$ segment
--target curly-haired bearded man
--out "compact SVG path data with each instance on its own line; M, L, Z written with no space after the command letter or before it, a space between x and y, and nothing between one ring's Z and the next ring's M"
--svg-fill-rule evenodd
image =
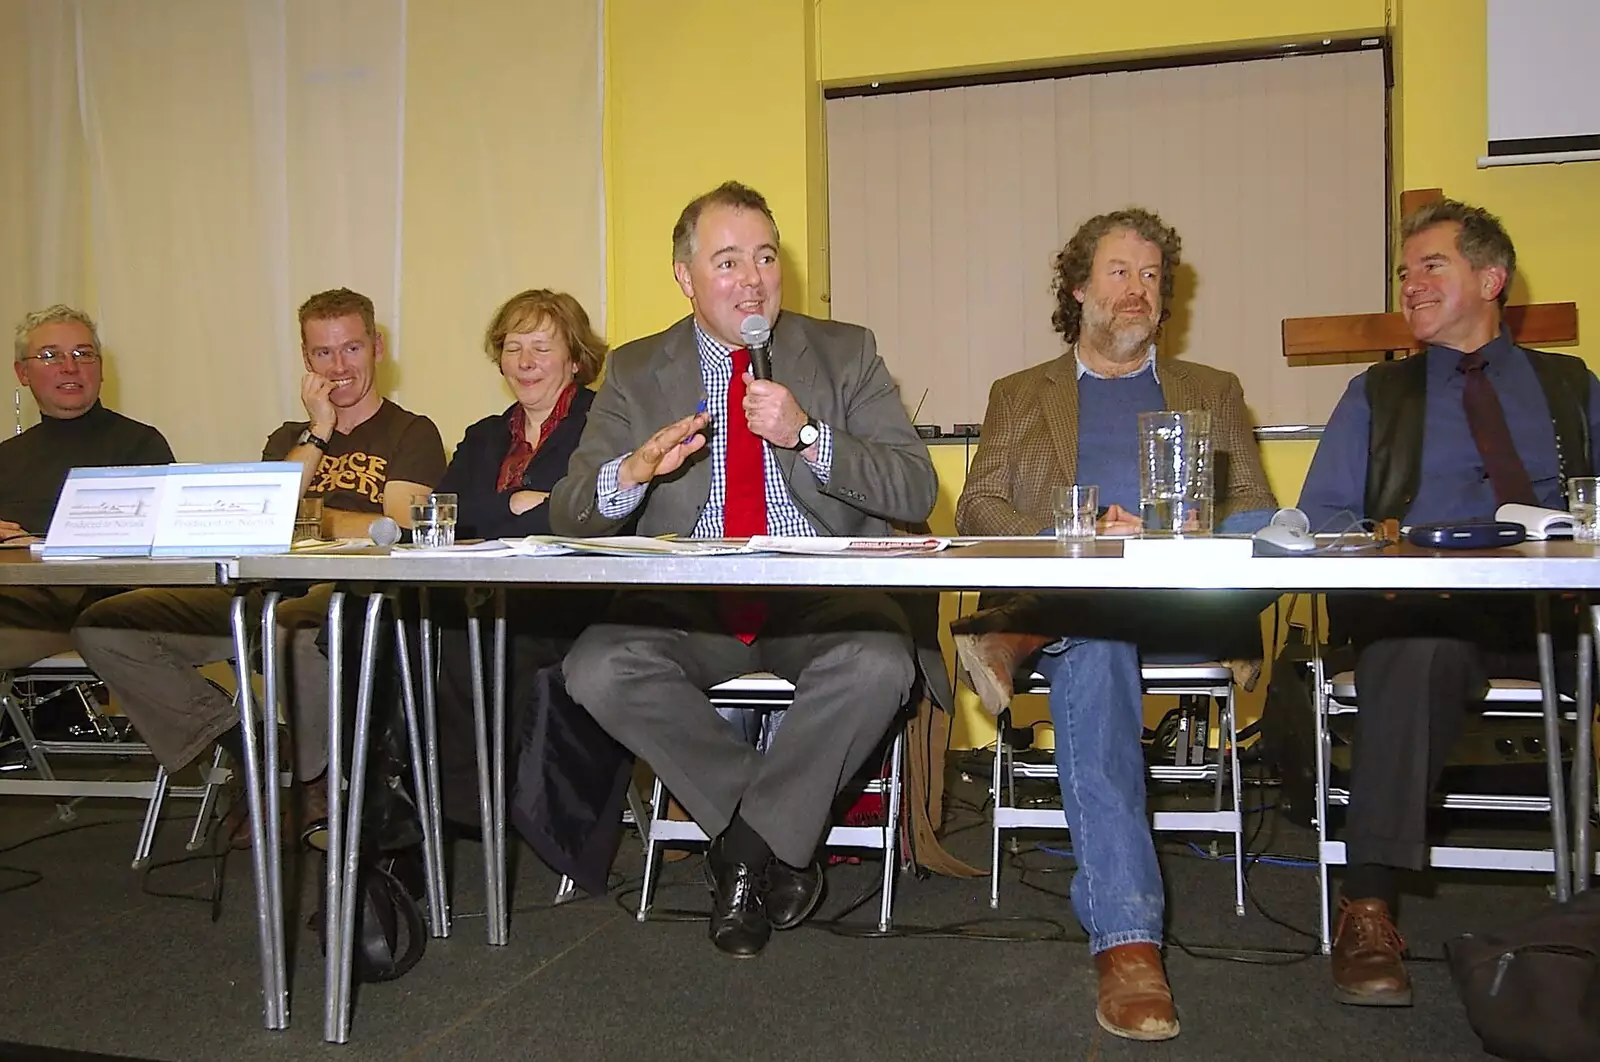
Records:
M1259 595L1190 593L1170 595L1107 593L1016 597L955 624L957 650L987 708L997 714L1010 703L1014 671L1031 664L1047 678L1062 799L1077 865L1070 892L1075 912L1088 933L1099 977L1097 1020L1108 1032L1134 1040L1165 1040L1180 1030L1161 959L1165 895L1146 814L1140 655L1178 653L1190 660L1260 657ZM1130 208L1085 221L1055 260L1053 323L1069 348L1058 358L999 380L993 386L979 444L959 502L956 525L962 535L1036 535L1053 526L1051 489L1080 482L1100 487L1102 535L1139 532L1138 414L1165 409L1211 411L1219 531L1253 531L1267 522L1276 506L1261 465L1238 378L1229 373L1183 361L1157 361L1155 338L1167 314L1181 243L1176 233L1151 212Z

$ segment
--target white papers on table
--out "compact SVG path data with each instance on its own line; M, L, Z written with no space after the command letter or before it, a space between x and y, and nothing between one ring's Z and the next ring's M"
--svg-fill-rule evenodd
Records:
M422 548L411 546L399 546L394 548L394 553L410 556L438 556L469 555L479 557L511 557L515 556L544 557L569 554L574 551L567 545L549 540L544 536L528 536L524 538L504 538L433 548Z
M624 557L657 556L707 556L726 555L749 552L745 543L739 540L662 538L635 535L589 538L546 537L543 541L564 546L575 552Z
M904 556L936 553L949 547L952 543L949 538L893 536L879 538L754 536L749 541L745 551L808 555Z

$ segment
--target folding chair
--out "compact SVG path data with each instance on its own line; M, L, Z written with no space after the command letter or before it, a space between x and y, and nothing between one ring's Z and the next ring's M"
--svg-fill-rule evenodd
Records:
M217 752L200 786L173 786L163 766L151 780L59 779L50 761L51 756L127 758L152 755L146 743L131 739L127 726L102 711L94 694L102 683L75 652L65 652L9 672L0 672L0 702L37 777L25 779L0 779L0 792L34 796L128 798L148 801L132 864L135 870L147 865L161 809L167 797L199 799L200 806L187 847L196 851L203 842L218 787L228 776L220 767L221 749ZM44 740L38 737L32 723L39 708L63 698L70 698L82 712L93 739ZM57 803L60 820L69 822L76 816L69 802Z
M885 804L884 823L876 826L834 825L824 840L824 847L874 849L881 853L883 861L878 928L886 932L892 924L894 878L899 859L898 840L903 805L904 725L895 732L890 748L888 777L872 779L865 792L882 794ZM696 822L668 818L668 795L659 777L654 783L644 841L646 857L637 921L646 921L651 906L660 850L666 844L704 844L710 840ZM767 713L785 709L793 702L794 687L790 682L769 673L753 673L724 682L708 691L713 704L720 709L744 709Z
M1213 809L1208 811L1157 810L1153 815L1153 829L1164 832L1205 832L1232 835L1236 915L1244 915L1244 835L1233 678L1230 668L1218 662L1174 664L1146 661L1141 667L1141 681L1144 694L1207 698L1217 705L1220 732L1215 759L1208 757L1207 740L1196 725L1210 713L1186 715L1172 763L1150 766L1149 778L1162 782L1211 782L1214 786ZM1020 807L1016 800L1016 778L1056 780L1058 773L1054 763L1032 763L1018 760L1003 740L996 740L991 779L993 803L990 890L990 908L999 908L1002 832L1008 830L1067 830L1063 809ZM1019 693L1049 693L1049 683L1036 672L1015 691ZM1231 785L1231 806L1224 806L1224 783ZM1002 728L1009 722L1009 710L997 720Z
M1329 807L1349 805L1350 789L1332 784L1333 717L1357 713L1359 700L1354 671L1342 671L1316 684L1318 779L1316 810L1319 855L1321 943L1324 954L1331 950L1331 924L1329 867L1348 863L1345 842L1329 839ZM1553 846L1539 849L1485 846L1429 846L1429 865L1438 868L1558 873L1566 855ZM1544 719L1543 690L1537 681L1491 678L1481 714L1484 718L1538 720ZM1501 793L1444 793L1436 796L1432 806L1452 810L1532 813L1551 816L1555 809L1550 795L1520 795ZM1559 695L1560 720L1574 723L1579 716L1574 698L1564 694ZM1581 798L1575 797L1575 807L1582 807ZM1588 680L1580 678L1580 691ZM1558 765L1561 751L1555 748ZM1553 751L1543 747L1546 757Z

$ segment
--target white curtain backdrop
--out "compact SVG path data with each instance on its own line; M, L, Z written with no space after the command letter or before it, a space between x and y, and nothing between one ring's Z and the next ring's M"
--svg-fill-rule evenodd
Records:
M398 350L398 269L405 58L405 0L83 0L29 5L25 27L31 72L26 107L38 223L23 240L32 272L21 307L6 305L12 316L51 301L73 301L95 313L107 351L106 403L163 429L180 460L234 460L254 456L272 427L299 414L300 363L294 309L312 291L347 285L375 299L380 327ZM70 193L86 185L87 220L73 227L83 203ZM57 81L61 71L76 83L69 94Z

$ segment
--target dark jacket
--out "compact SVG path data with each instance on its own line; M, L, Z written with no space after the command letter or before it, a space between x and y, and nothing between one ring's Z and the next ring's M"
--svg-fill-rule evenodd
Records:
M447 471L435 490L458 495L458 536L487 539L551 533L548 501L518 516L509 511L509 498L515 490L551 491L564 474L581 437L595 392L579 387L568 412L530 462L520 485L509 491L497 491L498 475L511 443L509 417L521 411L515 404L500 414L487 417L471 425L456 448Z

